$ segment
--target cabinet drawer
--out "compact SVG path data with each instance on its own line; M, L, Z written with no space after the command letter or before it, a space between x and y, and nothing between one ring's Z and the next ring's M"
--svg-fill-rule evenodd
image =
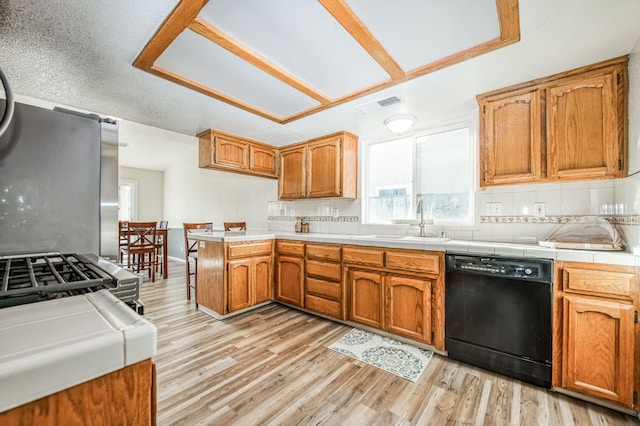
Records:
M267 240L265 241L258 241L244 242L230 243L228 249L228 259L250 257L261 255L268 255L272 253L272 240Z
M346 263L351 263L381 267L384 266L384 251L380 249L371 249L351 247L345 247L343 250L343 261Z
M307 294L314 294L318 296L330 298L337 300L341 300L341 284L313 278L307 278L307 286L306 288Z
M570 292L596 294L616 297L633 298L632 292L635 286L635 275L632 267L628 268L630 272L622 272L565 267L563 270L563 276L564 290Z
M291 241L277 241L276 245L278 254L302 257L304 256L305 248L304 243L295 242Z
M307 244L306 252L308 258L321 259L328 260L341 261L341 247L337 246L327 245L323 245Z
M439 274L440 256L442 255L426 253L418 251L396 251L388 250L386 259L388 268L421 272Z
M319 261L307 260L306 267L306 271L307 275L318 276L323 277L334 280L339 281L341 280L341 264L337 263L323 262Z
M340 302L329 300L311 295L307 295L305 301L305 308L314 311L333 317L340 319L342 319L341 310L341 306Z

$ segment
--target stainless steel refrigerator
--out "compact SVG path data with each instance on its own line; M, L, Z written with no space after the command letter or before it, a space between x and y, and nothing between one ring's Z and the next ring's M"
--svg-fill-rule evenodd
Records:
M68 253L95 253L115 260L118 250L118 156L118 123L103 120L94 115L80 115L15 103L15 109L10 126L0 138L0 255L56 251Z

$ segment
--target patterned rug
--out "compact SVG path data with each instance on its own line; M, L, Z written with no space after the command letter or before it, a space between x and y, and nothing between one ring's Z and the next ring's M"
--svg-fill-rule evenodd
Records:
M395 340L362 330L354 328L337 341L332 344L329 349L359 360L415 383L433 355L432 351L421 349Z

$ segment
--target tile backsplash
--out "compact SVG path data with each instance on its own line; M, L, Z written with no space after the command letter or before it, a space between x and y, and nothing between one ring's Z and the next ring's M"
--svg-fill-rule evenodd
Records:
M605 217L618 227L624 238L626 247L640 247L640 172L626 178L566 183L555 183L507 186L490 188L476 192L475 213L475 226L428 226L427 231L435 236L444 231L452 239L535 244L560 224L575 216L596 215ZM269 203L269 228L273 230L293 231L296 216L304 216L309 220L311 232L322 233L418 235L418 227L409 225L372 225L360 223L360 200L324 199ZM491 215L498 203L500 215Z

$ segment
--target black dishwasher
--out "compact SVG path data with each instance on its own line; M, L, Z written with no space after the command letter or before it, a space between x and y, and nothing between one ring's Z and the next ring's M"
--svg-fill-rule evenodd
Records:
M445 346L450 358L540 386L551 387L552 301L552 279L553 261L546 259L507 258L493 256L466 254L446 254L445 303Z

